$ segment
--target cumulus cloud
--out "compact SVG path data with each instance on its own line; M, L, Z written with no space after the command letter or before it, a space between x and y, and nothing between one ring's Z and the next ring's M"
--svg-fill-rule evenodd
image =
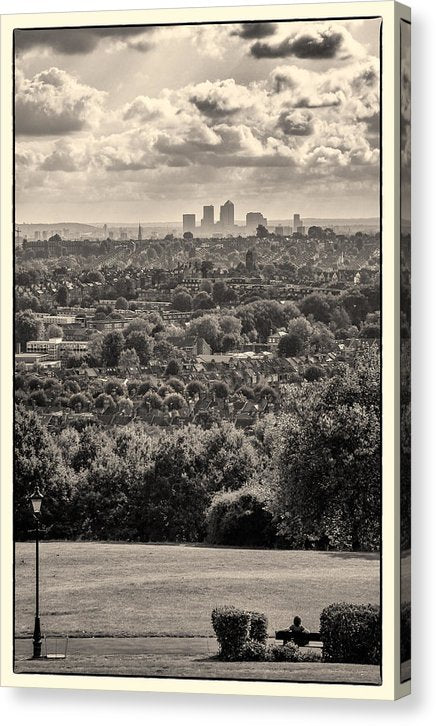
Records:
M346 169L351 167L377 164L378 154L376 132L378 108L378 81L374 59L368 59L340 69L329 69L321 73L293 66L281 66L273 70L266 80L243 85L230 78L188 85L176 90L163 90L158 97L138 96L119 111L119 132L90 138L85 155L71 159L71 150L65 147L53 149L42 164L43 169L62 169L66 172L87 166L108 171L129 172L166 167L242 167L289 166L303 174L313 169Z
M94 51L101 42L105 42L130 47L143 52L148 50L151 46L151 35L153 28L141 26L128 27L123 26L115 27L71 28L16 29L14 34L16 54L20 55L35 48L48 50L52 52L68 55L75 55L88 54Z
M32 135L39 136L68 134L96 124L100 118L106 94L96 89L83 84L65 71L54 67L36 74L32 79L25 79L22 74L17 74L16 83L15 108L16 135Z
M313 133L312 114L308 112L285 110L280 115L278 119L278 127L288 136L306 136Z
M266 58L284 58L293 56L300 59L313 59L317 60L332 59L346 60L364 55L364 48L356 41L345 27L338 25L321 26L310 26L284 37L276 42L258 41L251 46L250 51L251 55L257 59Z
M373 57L351 64L339 69L330 69L323 73L307 70L294 65L290 66L279 66L272 71L269 77L268 82L271 89L294 107L316 109L340 107L341 117L347 117L349 121L368 119L379 111L379 74L378 61Z
M219 119L233 114L252 105L253 101L253 91L242 85L236 83L234 79L225 79L225 80L212 83L208 81L196 85L193 89L189 99L192 104L202 113L214 119Z
M22 135L15 154L20 168L20 188L35 189L35 184L50 190L56 199L55 189L68 189L68 194L87 201L95 197L167 199L173 196L204 200L212 183L225 199L233 189L243 189L245 194L288 195L291 183L295 189L338 189L376 189L378 184L379 60L370 56L359 57L359 48L353 50L345 27L323 24L324 36L311 24L278 24L274 27L246 24L193 28L161 29L154 39L184 44L188 37L197 48L210 42L224 53L222 61L204 66L209 70L190 77L201 79L152 94L150 85L138 86L139 94L117 109L104 112L105 95L55 67L27 79L17 76L17 129ZM244 71L232 78L229 48L244 54L255 40L277 46L286 40L293 43L293 60L272 66L245 57ZM314 59L316 43L326 52L326 37L336 46L334 63L301 62L296 59L310 47ZM128 40L142 42L143 35ZM340 43L335 39L336 29L342 39ZM126 42L112 37L113 44ZM74 133L74 144L68 135ZM306 42L309 34L313 43Z

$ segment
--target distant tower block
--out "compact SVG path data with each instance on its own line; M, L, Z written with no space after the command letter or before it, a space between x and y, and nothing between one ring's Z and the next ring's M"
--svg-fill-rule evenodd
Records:
M294 214L293 219L293 231L296 232L298 231L298 228L302 226L301 217L300 219L300 214Z
M203 207L203 217L201 221L201 227L213 227L214 223L214 205L207 205Z
M196 223L196 215L194 214L184 214L183 217L183 233L188 232L195 233Z
M142 229L141 224L139 221L138 228L138 235L137 237L138 241L142 241L143 237L142 236Z
M246 229L249 234L255 234L258 226L261 225L267 227L268 222L267 218L264 217L262 213L258 212L248 212L246 215Z
M222 227L234 227L234 204L229 200L227 200L224 205L221 205L220 210L220 222Z

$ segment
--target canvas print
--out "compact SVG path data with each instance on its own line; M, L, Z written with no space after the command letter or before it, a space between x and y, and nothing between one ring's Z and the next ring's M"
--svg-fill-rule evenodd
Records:
M373 685L383 684L381 664L381 194L381 57L383 24L381 17L329 18L328 13L312 20L261 21L19 28L14 30L14 366L14 673Z

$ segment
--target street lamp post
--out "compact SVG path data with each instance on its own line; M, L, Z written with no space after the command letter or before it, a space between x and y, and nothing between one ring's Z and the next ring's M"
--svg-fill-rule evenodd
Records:
M36 522L35 539L36 548L35 553L36 558L35 563L35 618L33 638L33 658L41 658L41 646L42 642L41 633L39 611L39 518L43 496L37 487L34 492L30 497L33 510L33 514Z

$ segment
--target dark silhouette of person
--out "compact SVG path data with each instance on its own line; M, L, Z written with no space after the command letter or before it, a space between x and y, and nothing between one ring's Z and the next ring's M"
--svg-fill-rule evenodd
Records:
M305 633L310 632L302 625L302 621L301 619L298 615L294 617L293 622L289 628L290 632L299 633Z

